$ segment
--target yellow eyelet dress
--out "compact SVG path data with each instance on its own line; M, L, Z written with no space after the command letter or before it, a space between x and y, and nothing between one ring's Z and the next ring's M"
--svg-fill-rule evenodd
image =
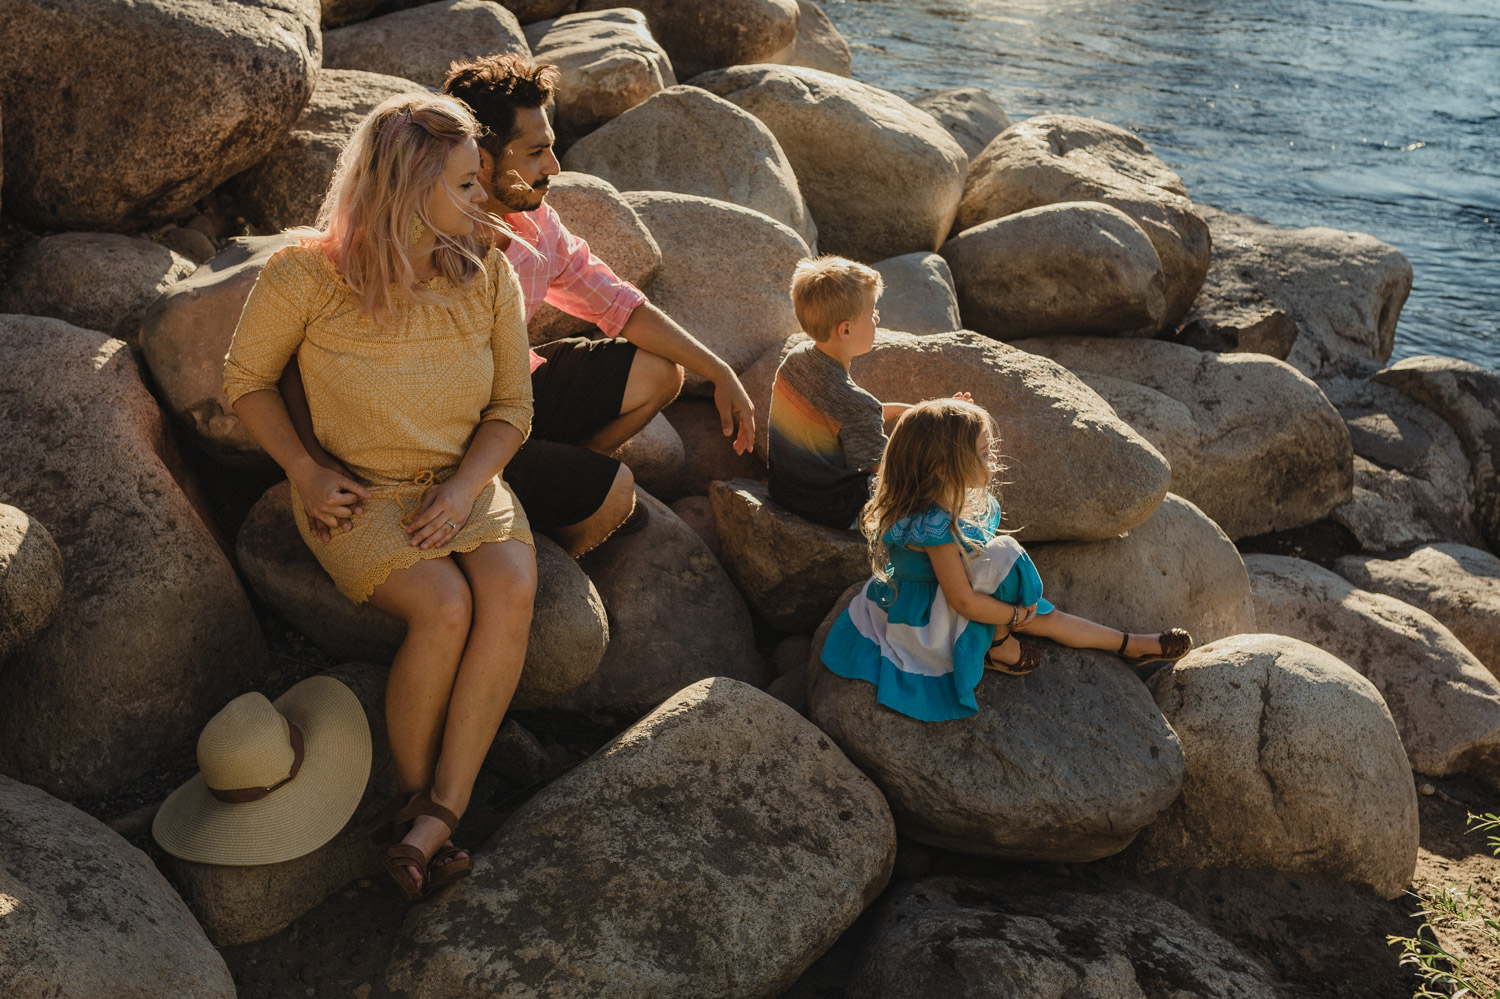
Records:
M428 287L447 296L441 303L407 303L389 325L381 326L361 310L334 264L316 247L293 245L272 255L246 302L225 362L225 392L231 404L249 392L275 388L288 361L296 353L317 440L373 494L350 532L335 531L326 544L310 532L300 497L293 488L293 516L300 534L341 591L360 604L393 572L422 560L471 550L486 542L513 539L534 544L523 509L500 476L482 491L461 530L444 546L416 549L401 524L403 504L411 511L427 480L442 483L455 472L481 421L499 419L528 434L532 402L522 296L516 275L500 249L487 254L484 274L459 288L438 277Z

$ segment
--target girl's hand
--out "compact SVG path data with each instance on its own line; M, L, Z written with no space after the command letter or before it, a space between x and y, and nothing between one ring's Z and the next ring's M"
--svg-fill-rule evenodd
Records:
M1014 632L1024 631L1029 626L1033 623L1036 617L1036 611L1037 605L1033 603L1030 605L1016 605L1019 612L1018 618L1015 624L1010 625L1010 630Z
M472 490L455 478L428 490L407 531L411 536L410 545L426 549L451 541L463 527L479 494L479 490Z
M325 454L322 459L316 459L299 472L294 483L302 499L309 526L324 542L330 541L334 530L345 532L353 529L352 518L363 513L361 500L370 498L369 492L349 475L338 462Z

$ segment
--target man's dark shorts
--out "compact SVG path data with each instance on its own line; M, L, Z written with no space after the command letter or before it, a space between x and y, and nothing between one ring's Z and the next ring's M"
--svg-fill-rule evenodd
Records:
M532 373L534 412L530 436L507 466L504 475L523 507L533 529L543 532L585 520L600 508L617 474L621 462L581 446L596 431L619 416L636 346L624 340L576 337L554 341L534 348L547 361Z

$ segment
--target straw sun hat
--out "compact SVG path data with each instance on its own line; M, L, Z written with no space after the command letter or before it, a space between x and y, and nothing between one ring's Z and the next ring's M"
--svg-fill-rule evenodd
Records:
M363 795L371 766L371 738L364 710L352 690L334 678L316 675L295 685L273 703L260 693L247 693L231 701L205 725L196 747L201 772L169 796L154 818L153 835L164 850L184 860L221 865L244 866L282 862L308 854L331 840L350 819Z

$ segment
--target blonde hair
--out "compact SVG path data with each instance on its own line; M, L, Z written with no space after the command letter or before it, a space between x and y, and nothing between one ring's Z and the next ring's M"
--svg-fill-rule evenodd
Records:
M501 220L460 202L477 220L473 233L458 237L444 235L431 225L429 199L444 179L448 157L468 139L477 139L481 129L466 106L452 98L424 93L397 95L380 104L358 126L340 156L315 227L289 230L320 249L336 266L366 314L384 321L401 302L441 300L442 295L418 285L411 255L415 219L438 236L434 260L438 274L458 286L484 274L483 256L489 249L485 231L511 233Z
M888 554L880 538L897 522L936 505L952 517L951 531L963 549L969 547L956 527L961 516L977 521L994 509L996 501L990 491L995 477L1002 471L999 455L1000 441L997 424L986 410L971 402L949 398L921 402L904 412L893 429L883 457L874 494L861 513L861 526L870 543L872 564L878 578L885 579ZM982 456L978 449L981 434L988 432L987 451Z
M877 298L883 290L883 281L880 274L869 266L839 256L826 255L804 259L795 268L791 284L791 295L795 313L803 331L817 342L827 341L841 322L854 320L865 306L867 297L872 295Z

